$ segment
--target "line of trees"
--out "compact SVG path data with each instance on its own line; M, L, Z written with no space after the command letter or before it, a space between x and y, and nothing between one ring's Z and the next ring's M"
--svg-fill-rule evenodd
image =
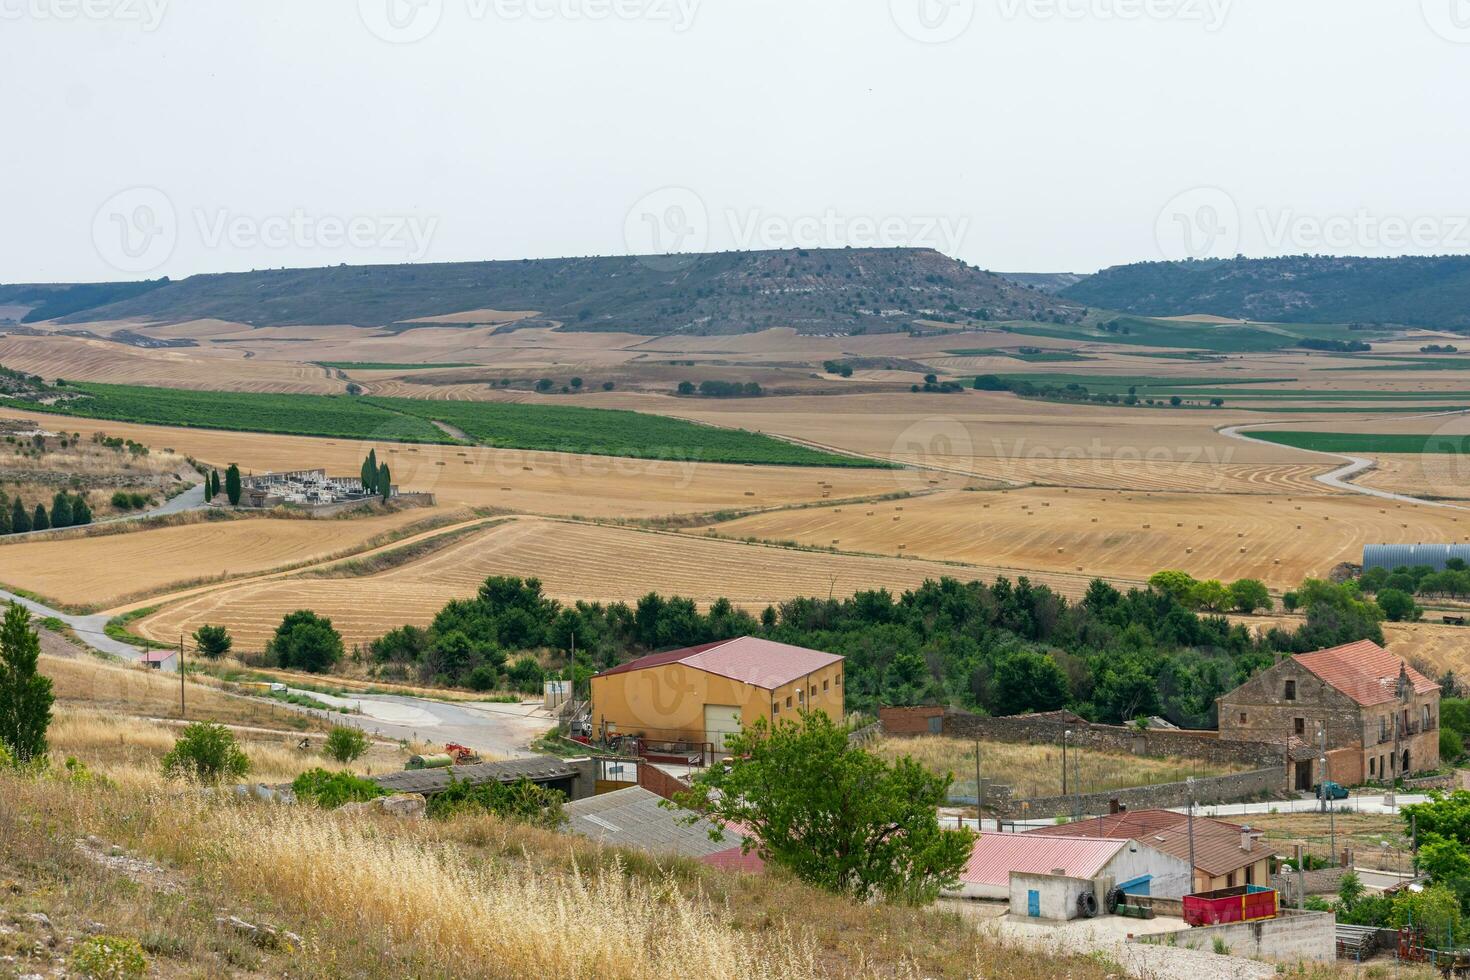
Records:
M40 502L31 510L19 495L12 499L0 489L0 535L22 533L92 524L93 514L84 495L59 490L53 497L50 511Z
M377 459L375 449L369 451L369 453L360 466L360 479L365 492L371 494L378 493L385 502L391 497L392 479L390 468L386 461L380 464Z
M1117 723L1157 714L1185 727L1208 728L1216 723L1214 700L1272 663L1277 652L1297 653L1365 639L1383 642L1381 609L1352 585L1308 580L1294 595L1306 621L1295 631L1275 626L1257 635L1215 610L1190 608L1200 599L1175 593L1168 578L1151 587L1122 592L1098 579L1081 602L1074 602L1025 578L982 583L943 578L896 596L885 590L862 591L847 599L797 598L766 609L757 618L721 598L702 613L693 599L650 593L634 604L560 603L545 597L539 580L492 576L474 597L447 603L427 629L405 625L369 643L366 653L387 674L415 672L427 682L489 688L539 684L543 662L564 669L575 637L578 678L648 653L750 634L846 656L845 690L850 710L941 701L996 715L1069 708L1093 720ZM1225 588L1236 607L1264 608L1253 584Z
M744 383L715 380L704 380L697 385L690 381L681 381L677 387L676 393L681 396L695 396L723 398L742 397L760 397L765 393L759 383L751 382Z

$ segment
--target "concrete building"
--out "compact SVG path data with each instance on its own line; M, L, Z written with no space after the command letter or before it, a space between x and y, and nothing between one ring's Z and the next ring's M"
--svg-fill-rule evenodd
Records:
M1274 852L1246 827L1196 815L1193 821L1193 874L1187 888L1190 894L1251 884L1270 886L1270 860ZM1052 837L1081 836L1119 841L1137 841L1181 861L1188 869L1191 852L1190 829L1187 815L1168 810L1150 809L1090 818L1063 825L1038 828L1021 836Z
M1320 738L1325 729L1329 779L1345 785L1387 781L1439 766L1439 686L1375 643L1366 641L1287 658L1217 700L1221 740L1278 741L1307 751L1292 751L1288 775L1290 787L1307 791L1320 780Z
M1188 863L1140 841L1085 837L1086 830L1076 830L1073 835L1047 835L982 833L976 840L957 887L950 894L955 897L1016 901L1013 882L1017 876L1039 876L1049 880L1043 885L1033 884L1022 890L1019 914L1036 915L1028 911L1029 891L1038 890L1037 900L1048 908L1071 908L1072 915L1049 915L1045 917L1066 919L1074 916L1078 890L1093 890L1100 901L1111 888L1119 886L1132 893L1178 898L1186 893L1190 879Z
M653 741L711 743L717 753L724 750L724 738L761 718L768 721L795 720L799 710L821 710L837 721L844 717L843 657L748 636L644 657L600 673L591 679L592 724L598 735L639 735Z

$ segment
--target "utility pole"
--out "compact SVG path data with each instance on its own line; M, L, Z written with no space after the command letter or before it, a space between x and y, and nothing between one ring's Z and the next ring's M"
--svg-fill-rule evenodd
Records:
M184 640L182 631L181 630L179 642L178 663L178 670L180 678L180 691L181 719L186 718L185 689L184 652Z
M1064 797L1068 795L1067 770L1067 755L1068 741L1072 733L1070 729L1064 731L1063 736L1061 795Z
M977 832L982 829L982 810L984 797L981 780L980 738L976 736L975 745L976 804Z
M1191 888L1191 894L1194 890L1193 882L1196 868L1194 827L1193 819L1194 815L1194 793L1195 777L1189 776L1186 780L1188 800L1187 815L1187 830Z
M1327 813L1327 785L1328 777L1327 738L1325 721L1319 724L1320 753L1319 760L1320 764L1319 785L1319 810L1323 813Z

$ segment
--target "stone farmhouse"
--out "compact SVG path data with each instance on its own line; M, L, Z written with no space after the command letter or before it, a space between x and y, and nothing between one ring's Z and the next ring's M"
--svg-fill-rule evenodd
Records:
M1377 644L1366 641L1286 658L1217 700L1220 738L1226 740L1285 743L1290 747L1292 788L1307 791L1320 780L1321 734L1325 728L1329 779L1348 786L1366 782L1388 782L1439 766L1440 686Z

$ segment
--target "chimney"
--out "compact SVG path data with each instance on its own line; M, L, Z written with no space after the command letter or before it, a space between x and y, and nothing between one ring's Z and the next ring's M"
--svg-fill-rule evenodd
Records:
M1109 802L1109 815L1117 815L1124 809L1117 798L1111 798Z
M1240 841L1241 851L1248 853L1251 851L1253 844L1252 832L1248 826L1241 829Z

